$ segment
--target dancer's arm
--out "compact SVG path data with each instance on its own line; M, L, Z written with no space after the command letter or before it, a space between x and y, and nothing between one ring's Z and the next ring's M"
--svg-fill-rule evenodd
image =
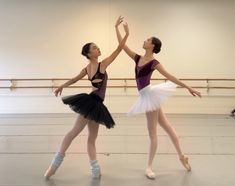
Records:
M119 16L118 21L117 19L116 26L115 24L117 38L119 43L122 41L122 37L119 30L118 26L123 22L123 17ZM135 52L134 52L125 44L123 48L124 50L128 55L130 57L131 57L133 60L136 54Z
M84 77L87 73L85 68L83 69L82 69L80 73L76 76L72 78L63 84L54 91L55 96L61 95L63 88L67 87L72 84L76 83L76 82Z
M175 83L180 86L185 88L188 89L189 92L194 96L196 96L201 97L201 93L195 90L189 86L185 84L174 76L166 71L163 66L159 63L160 64L155 65L154 69L156 69L164 76L169 80Z
M121 51L122 50L129 35L129 31L128 26L129 25L125 24L123 26L126 34L125 34L124 38L120 41L118 46L114 52L108 57L102 61L102 65L104 65L105 69L112 63Z

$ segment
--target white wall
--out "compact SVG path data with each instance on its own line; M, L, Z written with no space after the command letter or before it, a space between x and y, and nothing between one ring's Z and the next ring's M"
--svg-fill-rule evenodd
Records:
M235 40L235 25L234 21L235 13L235 1L193 0L101 0L88 0L84 1L66 0L0 0L0 78L64 78L73 77L87 64L87 60L79 54L84 43L93 41L101 48L102 54L100 60L110 54L117 45L114 26L117 17L122 14L129 23L130 31L130 36L127 43L137 53L143 54L142 44L145 39L152 36L158 36L163 42L162 52L156 57L165 67L170 72L179 78L235 78L234 48ZM57 98L53 97L51 90L0 90L0 113L51 112L71 112ZM165 105L166 112L177 113L228 113L235 105L235 92L231 90L222 91L214 90L207 94L203 89L204 99L197 99L189 97L186 90L177 90L176 94ZM106 103L112 112L125 112L136 98L136 90L124 90L108 89ZM108 69L109 77L134 77L134 64L123 51ZM90 90L66 90L64 94L70 94ZM161 77L156 71L152 77ZM5 83L0 82L0 86Z

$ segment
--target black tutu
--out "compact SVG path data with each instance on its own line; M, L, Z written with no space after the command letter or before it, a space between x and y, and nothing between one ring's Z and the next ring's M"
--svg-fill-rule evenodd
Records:
M75 112L80 114L84 117L88 119L104 125L108 128L113 128L115 124L113 119L110 113L106 107L103 103L103 100L97 95L93 93L88 94L84 93L80 93L82 94L71 95L73 96L67 96L62 98L63 103L69 105L71 109Z

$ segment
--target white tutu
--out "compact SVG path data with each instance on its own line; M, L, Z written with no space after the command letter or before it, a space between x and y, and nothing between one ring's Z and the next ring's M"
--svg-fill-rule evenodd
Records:
M130 109L127 114L129 116L137 114L144 113L156 110L156 109L160 108L161 105L163 101L165 101L168 97L172 95L172 94L176 89L177 85L171 82L165 82L167 83L163 83L156 85L149 85L140 90L139 93L140 95L137 100Z

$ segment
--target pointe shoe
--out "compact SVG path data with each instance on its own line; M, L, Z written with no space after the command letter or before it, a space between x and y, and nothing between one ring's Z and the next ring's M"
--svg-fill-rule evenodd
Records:
M100 168L94 168L96 169L92 168L91 170L92 174L92 178L97 179L99 179L101 176Z
M180 159L181 162L188 172L191 171L191 167L188 161L188 157L185 155L183 155Z
M48 179L53 175L54 175L57 169L58 169L62 162L65 156L64 154L58 152L55 156L51 163L51 164L47 170L44 175L45 178Z
M154 180L156 176L154 172L150 169L146 169L146 170L145 174L148 179Z
M90 160L91 168L92 178L97 179L99 179L101 176L101 172L100 167L97 161L98 160L92 160L91 162Z
M44 175L45 179L49 179L51 176L55 174L56 170L57 169L53 168L53 166L50 166L47 170Z

